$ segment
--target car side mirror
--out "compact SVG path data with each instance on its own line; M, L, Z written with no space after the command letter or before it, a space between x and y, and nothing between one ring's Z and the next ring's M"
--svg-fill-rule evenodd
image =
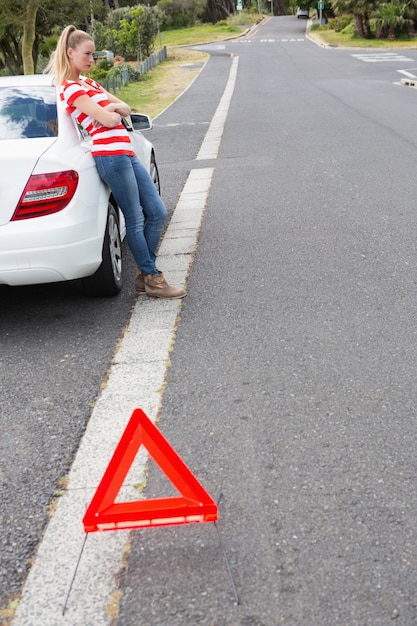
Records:
M152 122L151 118L147 115L143 114L131 113L128 117L122 118L122 122L125 127L128 131L134 131L132 130L141 131L148 130L152 129Z
M141 131L148 130L152 129L152 121L149 116L144 114L132 113L130 116L132 126L134 130Z

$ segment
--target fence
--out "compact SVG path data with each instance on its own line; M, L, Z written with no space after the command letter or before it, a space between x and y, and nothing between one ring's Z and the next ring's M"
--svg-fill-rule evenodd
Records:
M167 58L167 49L165 45L162 49L148 57L138 66L138 70L141 75L148 72L148 71L159 63ZM123 86L127 85L131 79L128 70L124 70L121 74L116 75L106 80L106 86L107 91L111 91L114 93Z

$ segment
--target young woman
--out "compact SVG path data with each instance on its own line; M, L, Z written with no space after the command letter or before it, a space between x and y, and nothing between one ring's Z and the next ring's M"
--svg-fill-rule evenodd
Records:
M184 289L172 287L166 281L162 273L156 269L156 252L167 216L167 211L150 176L135 154L128 132L121 122L122 118L130 114L130 107L125 103L106 91L97 83L83 74L89 71L94 62L93 55L95 48L91 35L70 25L64 28L46 71L54 75L60 94L68 112L92 137L92 153L99 175L109 187L124 216L126 225L127 240L138 268L135 284L137 292L145 292L149 297L166 298L183 298L186 294Z

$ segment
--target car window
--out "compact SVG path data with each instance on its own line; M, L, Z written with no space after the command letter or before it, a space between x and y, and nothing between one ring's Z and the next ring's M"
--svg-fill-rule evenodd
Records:
M33 86L9 87L0 87L0 139L56 137L58 133L56 89L52 86Z

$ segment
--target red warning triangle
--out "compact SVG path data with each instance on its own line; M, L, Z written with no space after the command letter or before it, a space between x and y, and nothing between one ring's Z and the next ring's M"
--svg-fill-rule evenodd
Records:
M131 529L167 525L185 524L193 522L215 522L218 518L218 509L216 504L161 433L141 409L136 409L133 413L83 519L85 532L104 530ZM182 496L115 503L115 501L135 457L142 444L154 460Z

